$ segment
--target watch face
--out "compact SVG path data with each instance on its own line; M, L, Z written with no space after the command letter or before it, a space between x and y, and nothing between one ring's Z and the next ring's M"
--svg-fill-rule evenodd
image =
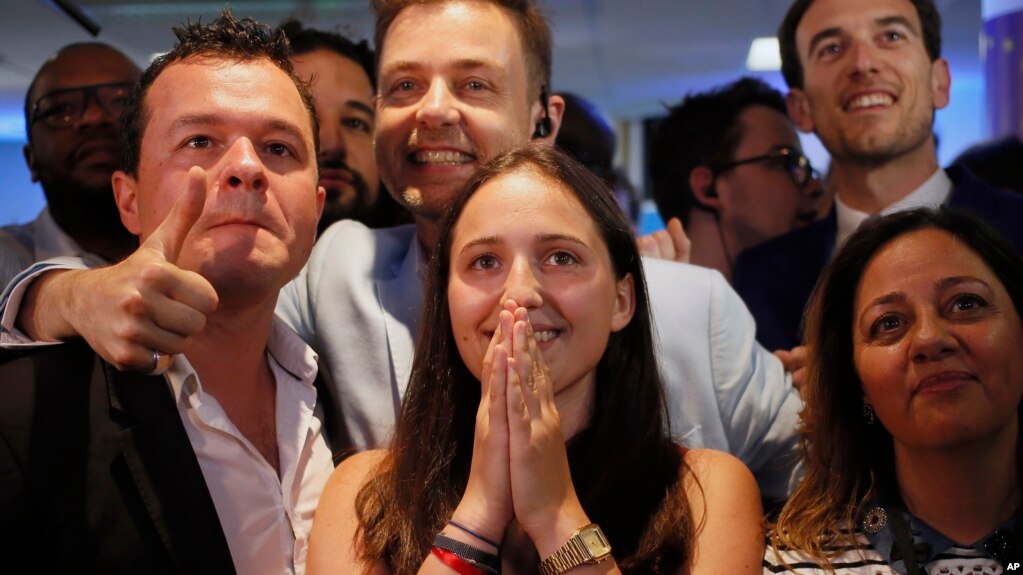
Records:
M578 536L592 556L598 559L609 554L611 550L610 545L599 527L595 526L591 528L587 528L580 532Z

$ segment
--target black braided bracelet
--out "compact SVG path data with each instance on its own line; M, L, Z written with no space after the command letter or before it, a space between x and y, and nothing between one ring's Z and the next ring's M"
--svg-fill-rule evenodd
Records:
M449 551L457 555L462 559L475 566L485 571L494 575L499 575L501 571L501 563L498 556L462 542L450 538L439 532L435 537L432 546Z

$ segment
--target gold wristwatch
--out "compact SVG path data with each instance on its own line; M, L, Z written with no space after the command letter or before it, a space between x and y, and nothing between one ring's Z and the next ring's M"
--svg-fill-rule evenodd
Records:
M610 557L611 546L598 525L591 523L577 530L566 543L540 562L540 570L543 575L559 575L577 566L584 564L596 564Z

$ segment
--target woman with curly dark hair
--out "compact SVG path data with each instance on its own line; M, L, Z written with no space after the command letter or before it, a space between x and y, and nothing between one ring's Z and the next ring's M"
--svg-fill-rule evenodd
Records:
M949 211L916 210L882 218L853 235L828 268L813 298L808 316L804 422L806 475L780 514L765 559L765 573L909 574L965 573L995 575L1023 557L1019 516L1021 497L1019 416L1023 386L1023 333L1019 311L1023 305L1023 260L1010 243L973 216Z

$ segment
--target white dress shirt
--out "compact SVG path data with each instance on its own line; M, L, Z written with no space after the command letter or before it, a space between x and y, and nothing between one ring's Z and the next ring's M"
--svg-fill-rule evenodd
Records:
M333 467L332 454L323 435L323 407L317 403L317 393L313 384L317 371L317 355L292 329L275 316L265 351L276 382L276 421L280 476L229 419L217 399L204 391L195 371L184 356L178 355L165 375L213 501L238 574L304 573L309 534L316 505ZM56 344L33 341L13 326L17 308L29 282L23 282L5 295L12 307L3 317L0 338L9 347L34 347ZM65 259L72 267L81 267L81 262ZM35 275L47 268L42 264Z
M316 354L287 326L275 317L266 349L266 355L276 382L276 421L280 476L248 439L243 436L227 416L217 399L204 391L195 371L184 356L175 356L172 366L165 376L177 401L177 408L197 458L222 526L238 574L304 573L309 534L319 497L333 469L331 452L322 433L323 407L317 404L317 393L313 383L317 372Z
M939 169L915 190L906 196L884 208L878 215L882 216L923 207L935 209L946 203L951 195L953 184L943 169ZM840 196L836 194L835 203L837 222L836 241L832 256L838 251L848 239L872 214L856 210L843 203Z

